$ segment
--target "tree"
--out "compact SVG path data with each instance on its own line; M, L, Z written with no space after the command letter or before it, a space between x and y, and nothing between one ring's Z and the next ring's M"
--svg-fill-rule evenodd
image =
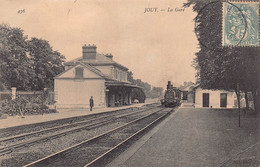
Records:
M5 89L9 89L12 87L16 87L19 89L24 90L28 90L30 89L29 85L30 83L29 78L32 74L33 72L30 65L30 61L27 56L26 54L27 48L27 36L25 36L23 32L24 31L19 28L13 28L5 24L1 24L0 27L0 81L1 79L0 87L2 90Z
M127 80L132 83L134 83L133 73L131 71L127 71Z
M153 89L151 91L151 97L153 98L162 97L163 93L163 88L159 87L153 87Z
M32 78L32 89L35 90L44 90L42 89L46 87L49 88L53 88L53 78L64 70L63 64L65 57L63 56L58 52L53 50L48 41L42 39L32 38L32 39L28 41L28 50L31 62L32 62L32 70L33 68L35 74Z
M193 10L198 13L196 20L196 24L195 31L200 42L200 51L196 53L196 57L194 60L197 71L198 72L197 77L202 88L213 89L235 90L238 96L241 90L245 92L252 92L256 111L259 111L260 106L260 68L259 70L260 64L260 47L222 47L222 2L210 1L206 1L188 0L187 4L183 5L187 7L193 4ZM240 85L239 91L237 88L237 85Z
M136 89L133 89L131 94L133 99L139 97L137 98L141 99L145 97L153 98L157 98L161 96L163 91L163 88L159 87L153 87L153 89L150 87L152 87L149 83L145 82L144 82L140 79L134 79L133 77L133 73L130 71L128 71L127 74L128 81L139 86L143 88L144 92L145 95L144 96L141 92L140 94L140 90Z
M35 38L28 40L24 34L22 29L18 28L13 28L5 24L1 24L0 27L0 90L9 89L14 86L19 90L43 90L44 87L51 88L53 87L53 77L55 76L64 70L63 64L65 57L61 55L58 51L54 51L46 40L39 39Z
M182 85L179 87L180 89L185 88L189 86L194 85L194 83L190 81L186 82L188 81L184 81L183 85Z

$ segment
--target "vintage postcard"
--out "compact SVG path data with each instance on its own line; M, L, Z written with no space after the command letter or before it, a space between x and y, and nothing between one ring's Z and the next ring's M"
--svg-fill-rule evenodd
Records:
M0 167L85 167L89 166L128 167L196 167L205 166L232 167L260 167L260 91L259 0L123 0L0 0Z

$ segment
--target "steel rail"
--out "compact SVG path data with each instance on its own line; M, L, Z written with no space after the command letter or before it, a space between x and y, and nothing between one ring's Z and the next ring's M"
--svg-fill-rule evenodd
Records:
M134 123L144 119L163 110L164 109L160 109L160 110L153 112L142 117L136 119L120 126L110 130L101 134L86 140L81 142L77 144L62 150L55 153L47 156L35 161L24 166L22 167L37 166L38 163L43 163L43 161L45 161L51 158L53 158L63 153L71 151L74 149L80 148L82 145L87 143L92 142L101 138L112 133L117 131Z
M114 151L115 150L117 149L127 142L131 140L135 137L142 133L146 130L154 125L169 114L169 113L173 111L171 110L170 110L164 114L153 121L141 129L130 136L129 137L118 144L101 155L84 166L85 167L93 166L94 165L103 158Z
M94 121L101 119L107 118L109 116L101 116L103 117L94 118L87 120L77 122L69 124L62 125L49 128L44 129L42 130L26 133L21 134L17 135L4 138L0 138L0 143L5 142L12 140L21 139L21 138L24 139L26 137L34 135L39 134L50 132L57 130L60 130L61 129L70 127L75 126L82 124L85 124L89 122ZM116 114L112 115L108 115L112 117L113 116L118 115ZM130 112L132 112L131 110Z
M115 117L109 117L109 119L105 121L100 122L96 122L92 124L85 125L78 127L72 128L74 129L69 129L65 131L47 136L42 137L26 141L8 146L0 148L0 155L2 155L13 152L14 149L23 148L23 147L33 145L33 144L42 142L59 137L72 133L74 133L84 129L91 128L95 128L95 127L104 125L113 121L116 119L117 119L131 115L134 115L139 113L142 112L149 110L150 109L144 109L133 113L129 113L120 115L116 115Z

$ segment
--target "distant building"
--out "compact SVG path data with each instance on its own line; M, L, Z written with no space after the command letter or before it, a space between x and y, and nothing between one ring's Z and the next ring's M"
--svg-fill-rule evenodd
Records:
M195 107L198 108L202 107L217 108L236 108L236 104L237 102L236 97L236 93L234 92L222 90L213 90L203 89L198 85L193 88L193 89L195 96Z
M181 99L183 100L187 100L188 103L195 103L195 97L194 99L195 95L194 88L196 85L194 84L190 84L192 85L189 85L185 87L180 88L181 94Z
M97 53L97 47L94 45L84 45L82 48L82 56L78 58L71 61L65 63L65 71L54 78L54 83L55 99L57 108L89 108L89 98L93 95L94 103L94 107L104 107L117 106L131 104L130 96L132 88L137 88L141 90L141 88L127 81L127 74L128 68L114 61L113 62L113 57L110 53L105 55L103 54Z

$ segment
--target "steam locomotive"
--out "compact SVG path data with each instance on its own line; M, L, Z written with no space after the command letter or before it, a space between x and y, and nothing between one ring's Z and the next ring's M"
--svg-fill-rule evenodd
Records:
M171 81L168 81L167 88L165 92L164 99L161 100L161 104L165 106L166 107L174 107L180 105L180 101L181 93L179 89L175 87L173 87L172 83L171 85Z

